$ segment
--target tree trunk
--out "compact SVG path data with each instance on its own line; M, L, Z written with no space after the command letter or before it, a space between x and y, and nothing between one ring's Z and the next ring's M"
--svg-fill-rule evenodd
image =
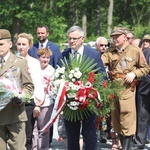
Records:
M100 14L101 16L100 12L101 14L100 9L100 4L101 0L97 0L97 29L96 27L97 31L96 29L96 35L99 36L101 35L101 24L100 23L101 18Z
M109 0L110 4L109 2L108 16L108 24L107 31L107 35L110 36L111 32L112 28L111 30L112 23L113 13L113 7L114 1L113 0Z
M77 10L78 1L76 0L71 4L71 10L73 14L72 19L73 17L73 25L77 25L78 23L78 8Z
M87 35L87 19L86 12L86 8L84 8L83 12L82 23L82 27L84 31L84 36L86 39Z
M12 28L13 29L12 33L13 37L12 35L13 47L11 48L15 49L15 47L16 39L19 33L21 33L21 22L20 18L17 18L16 15L17 14L20 12L20 9L16 10L13 12L13 19L12 23L13 21ZM21 6L21 2L22 1L18 0L17 3L18 4Z

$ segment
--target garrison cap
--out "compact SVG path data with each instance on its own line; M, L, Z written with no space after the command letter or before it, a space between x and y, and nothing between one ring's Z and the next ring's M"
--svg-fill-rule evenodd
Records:
M143 40L150 40L150 35L149 34L145 34L147 35L144 35Z
M11 38L11 35L9 31L5 29L0 29L0 40L7 39Z
M110 36L116 35L127 34L129 32L126 27L115 27Z

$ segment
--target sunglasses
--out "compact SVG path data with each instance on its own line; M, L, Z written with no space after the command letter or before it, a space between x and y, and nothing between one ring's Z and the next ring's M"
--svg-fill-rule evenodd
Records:
M98 46L103 46L107 47L109 45L105 44L101 44Z
M133 39L133 37L127 37L128 40Z

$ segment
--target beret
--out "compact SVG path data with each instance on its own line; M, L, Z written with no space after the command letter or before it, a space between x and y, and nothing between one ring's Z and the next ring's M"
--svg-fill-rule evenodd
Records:
M9 31L5 29L0 29L0 40L7 39L11 38L11 35Z

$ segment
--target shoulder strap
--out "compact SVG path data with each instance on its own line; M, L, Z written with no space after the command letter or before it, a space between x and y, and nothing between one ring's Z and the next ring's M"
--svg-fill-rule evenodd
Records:
M125 52L123 52L121 56L120 54L120 56L114 65L113 64L112 70L114 70L114 69L123 57L125 54Z

